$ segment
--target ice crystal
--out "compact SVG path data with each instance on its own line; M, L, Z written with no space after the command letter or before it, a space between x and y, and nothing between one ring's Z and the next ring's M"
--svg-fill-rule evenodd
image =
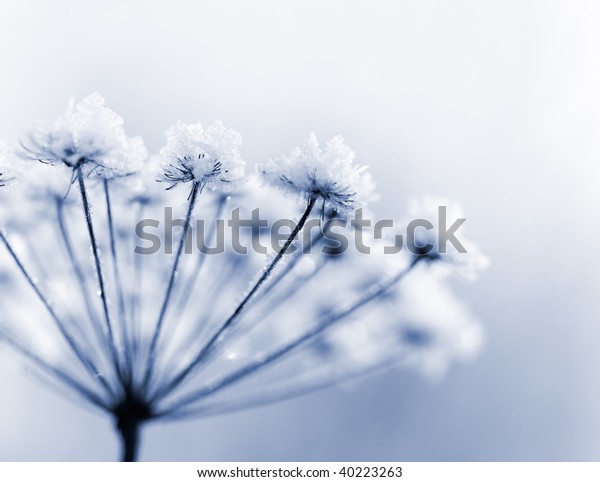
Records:
M336 136L327 141L324 148L320 148L316 135L312 132L301 147L297 147L288 155L281 155L259 164L257 169L267 182L289 193L302 196L307 198L316 197L326 206L342 212L356 210L374 197L374 185L371 175L366 171L368 167L354 164L355 154L345 143L342 136Z
M20 176L18 165L15 161L15 154L13 149L4 141L0 141L0 188L5 187L14 182L17 181Z
M241 135L237 132L224 126L221 122L217 122L204 129L200 123L192 124L186 124L179 122L167 129L165 136L168 144L160 150L165 162L164 171L158 180L169 184L168 190L180 184L191 182L214 189L229 190L235 187L244 179L244 168L245 164L240 155Z
M51 164L62 163L71 168L85 167L87 174L96 174L106 177L127 175L136 170L147 155L142 139L138 137L128 138L124 130L123 120L118 114L106 107L104 98L99 93L93 93L77 103L72 98L65 113L57 118L53 123L40 123L31 129L21 142L22 154L25 158Z

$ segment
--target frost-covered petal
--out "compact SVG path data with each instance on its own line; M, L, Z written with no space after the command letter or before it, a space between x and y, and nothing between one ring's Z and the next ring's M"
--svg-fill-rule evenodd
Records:
M322 201L324 205L341 212L354 210L359 208L374 199L374 183L369 173L365 172L368 167L354 164L355 154L345 143L342 136L336 136L327 141L324 148L320 148L316 135L312 132L304 143L303 148L297 147L288 155L282 155L266 161L256 166L258 171L268 183L273 185L286 192L308 198L316 197Z
M181 183L195 182L213 189L228 190L235 188L238 184L244 180L244 171L245 163L240 156L241 135L237 132L224 126L221 122L217 121L206 129L199 123L189 124L179 122L169 128L165 134L167 145L160 150L165 165L159 180L170 185L169 189Z
M14 150L4 141L0 141L0 188L4 188L15 182L21 177L21 170L19 167L18 160L15 155Z
M87 172L107 177L114 177L131 173L147 155L141 138L128 138L124 130L123 119L113 111L105 106L105 100L99 93L93 93L76 104L72 99L65 113L60 116L52 123L39 123L30 130L21 142L21 156L51 164L62 163L72 168L82 166L86 168Z

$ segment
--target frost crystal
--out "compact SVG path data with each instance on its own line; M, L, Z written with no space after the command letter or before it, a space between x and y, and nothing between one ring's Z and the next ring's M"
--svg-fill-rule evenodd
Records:
M5 141L0 141L0 188L4 187L19 177L18 175L14 152Z
M341 212L354 210L373 199L374 183L371 177L366 171L368 166L353 165L355 154L345 143L342 136L336 136L326 142L324 150L320 147L315 134L311 133L305 142L303 148L297 147L288 155L283 155L269 160L257 166L258 170L267 182L287 192L309 198L315 197L321 200L323 205Z
M41 124L31 130L21 143L23 156L28 159L32 159L51 164L62 162L70 168L86 166L89 172L106 177L113 177L132 173L148 155L140 137L128 138L125 133L122 118L104 105L104 99L99 93L93 93L76 104L72 98L66 112L51 123Z
M181 183L194 182L203 187L207 186L214 189L230 190L244 179L244 170L245 162L240 158L241 135L237 132L224 126L221 122L217 121L205 130L200 123L192 124L186 124L179 122L169 128L165 134L167 145L160 150L166 165L158 181L170 184L167 189L171 189Z

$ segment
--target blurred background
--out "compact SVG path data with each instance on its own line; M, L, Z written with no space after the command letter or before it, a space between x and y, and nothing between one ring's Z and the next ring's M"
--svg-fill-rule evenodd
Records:
M487 343L480 357L470 364L454 365L444 380L433 384L409 371L388 371L363 381L268 407L210 419L151 426L146 430L141 455L143 460L462 460L600 460L600 309L598 303L599 271L595 248L600 231L600 136L600 3L592 1L330 1L64 1L4 0L0 7L0 138L14 140L33 118L52 119L63 111L71 95L80 98L97 89L107 100L107 105L124 117L128 134L141 134L153 152L163 145L163 130L176 121L209 123L217 119L244 134L243 155L249 164L289 150L313 130L324 139L340 132L358 155L358 163L369 164L383 198L373 209L379 217L400 218L410 195L433 194L457 199L467 214L466 232L492 259L492 266L477 282L454 285L486 327ZM31 377L11 351L0 348L0 460L114 460L119 448L109 421L66 400Z

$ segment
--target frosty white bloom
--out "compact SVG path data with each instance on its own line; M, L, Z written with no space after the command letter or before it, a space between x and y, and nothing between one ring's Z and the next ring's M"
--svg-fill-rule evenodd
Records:
M484 342L484 334L480 323L454 295L441 280L439 276L433 276L425 271L415 272L402 286L403 294L397 300L396 318L400 323L398 328L406 363L417 368L423 373L434 378L439 378L445 373L452 360L469 360L478 354Z
M447 206L447 225L462 215L448 202L432 199L412 203L409 217L430 220L434 229L416 231L419 250L386 253L400 239L385 230L385 240L358 224L347 224L346 215L373 199L373 183L365 168L354 164L354 154L338 135L320 148L314 134L290 155L264 162L257 170L270 185L265 188L255 175L245 182L240 135L218 122L204 130L201 125L177 123L166 132L167 143L157 158L148 159L141 139L125 136L122 119L106 107L100 95L92 94L46 127L31 131L19 155L57 165L50 172L40 163L30 163L24 186L8 198L0 188L0 285L7 265L27 284L11 282L12 291L0 286L0 299L3 309L0 337L42 370L112 418L122 440L123 460L136 459L140 430L147 422L204 414L212 406L221 412L296 396L398 362L437 376L453 361L475 355L483 340L480 326L441 284L448 269L471 273L487 262L459 231L458 236L468 255L448 244L448 253L441 249L438 205ZM175 253L166 249L147 257L136 249L150 240L139 235L140 220L162 219L174 186L191 183L184 225ZM305 212L294 225L284 244L275 235L275 220L286 220L297 207L293 198L278 199L276 187L308 200ZM0 186L15 178L12 150L0 143ZM226 209L251 220L250 230L225 230ZM92 210L97 194L86 188L86 175L101 175L105 201ZM196 247L188 254L188 233L196 220ZM361 236L365 248L341 242L342 226L347 240ZM310 217L315 204L322 208L321 219ZM79 187L80 196L65 197L69 190ZM265 213L272 229L261 230ZM165 232L159 244L172 245ZM254 211L259 207L266 210L255 220ZM194 207L202 211L202 218L194 218ZM216 191L199 196L204 187ZM167 191L155 181L167 182Z
M241 135L237 132L224 126L221 122L217 121L205 130L200 123L190 124L179 122L169 128L165 134L167 145L160 150L165 163L163 172L158 180L171 185L166 189L171 189L181 183L193 182L202 187L229 190L244 179L244 170L245 162L240 158Z
M443 261L437 265L442 269L457 271L468 278L473 278L489 265L489 260L480 250L477 245L464 236L464 226L460 226L454 232L452 226L456 223L461 223L461 219L466 219L460 206L456 203L443 198L431 197L413 198L409 203L407 214L410 223L415 222L420 225L414 231L414 246L408 248L413 248L413 256L428 261ZM459 244L455 244L448 241L440 245L440 241L444 241L444 232L453 232ZM422 225L422 220L431 224L426 227Z
M287 192L308 198L316 198L322 200L324 206L343 212L354 210L373 199L374 183L371 177L366 171L368 166L354 165L355 153L345 144L342 136L336 136L326 142L324 150L320 147L315 134L311 133L305 142L303 148L297 147L288 155L282 155L260 164L256 167L267 182Z
M89 171L107 178L131 173L148 154L140 137L128 138L125 133L122 118L104 105L105 100L99 93L93 93L76 104L72 98L66 112L51 123L41 124L31 130L21 144L23 157L51 164L62 163L71 168L90 167Z
M0 188L5 187L10 183L14 181L18 178L18 171L14 153L5 141L0 141Z
M21 177L13 151L6 142L0 140L0 228L6 227L7 223L15 217L14 214L15 211L11 205L13 199L6 196L6 191L18 183L14 181L20 181ZM12 195L16 194L13 191Z
M437 379L443 376L452 362L469 360L478 354L484 342L484 334L480 323L453 294L443 282L442 276L436 275L432 276L430 271L419 270L412 273L401 285L401 295L375 305L367 312L339 324L323 337L323 342L329 350L329 356L355 366L378 366L396 360L398 364L414 368L430 378Z

